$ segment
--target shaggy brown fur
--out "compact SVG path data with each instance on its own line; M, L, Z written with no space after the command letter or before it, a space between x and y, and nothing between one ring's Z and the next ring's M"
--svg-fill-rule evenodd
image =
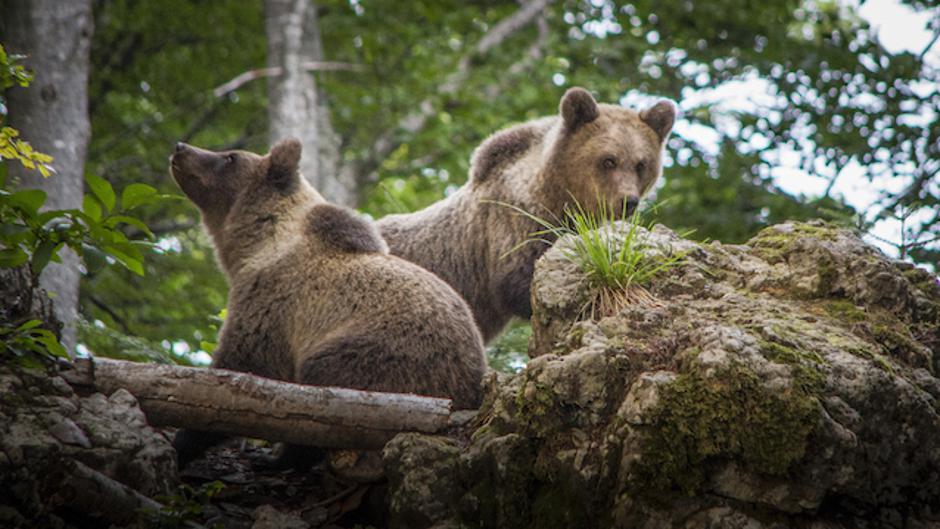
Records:
M275 145L267 157L245 152L210 152L180 143L170 165L175 179L200 210L230 284L228 311L212 366L254 373L266 377L317 385L325 385L453 398L456 409L478 407L485 364L481 338L466 303L445 282L414 264L388 254L387 246L372 225L352 212L328 203L299 176L300 143L287 139ZM194 441L191 432L178 437L181 460L190 459L212 441Z
M541 227L497 202L510 204L541 217L558 222L574 199L588 211L598 208L598 196L619 214L626 199L628 208L635 208L640 198L651 189L661 174L661 153L677 114L674 105L666 100L640 112L605 104L598 104L586 90L573 88L560 100L559 116L535 120L497 132L477 148L472 159L469 181L453 195L417 213L387 216L377 223L392 252L438 274L468 300L486 341L498 334L513 315L528 318L531 314L529 289L535 260L548 248L543 244L531 244L505 255Z

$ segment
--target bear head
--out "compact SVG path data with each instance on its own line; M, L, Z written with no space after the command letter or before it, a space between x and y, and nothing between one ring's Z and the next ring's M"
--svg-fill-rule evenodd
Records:
M230 151L216 152L178 143L171 158L171 173L181 189L200 209L204 223L215 244L217 257L224 270L231 276L243 270L259 270L302 244L318 252L370 253L387 253L387 246L372 224L348 209L328 204L324 198L300 176L299 167L302 146L298 139L288 138L275 144L266 156L244 151Z
M236 219L240 222L247 220L259 221L277 214L279 210L289 207L286 203L303 188L313 191L309 186L305 186L299 172L301 145L296 138L288 138L276 143L268 154L264 156L245 151L235 150L217 152L202 149L183 143L177 143L173 154L170 159L171 172L179 187L200 210L207 228L213 234L219 233L226 223Z
M637 206L641 197L651 190L662 172L662 154L665 143L676 119L676 108L673 103L665 100L639 112L613 105L598 104L589 92L581 88L572 88L566 92L559 104L560 121L549 144L543 172L542 188L553 194L554 210L562 205L571 206L572 199L589 211L605 206L618 215L631 213Z

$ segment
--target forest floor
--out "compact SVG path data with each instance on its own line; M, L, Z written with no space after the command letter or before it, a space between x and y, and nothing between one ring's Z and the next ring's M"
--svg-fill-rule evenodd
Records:
M258 442L233 440L211 450L201 459L194 461L181 472L181 480L195 491L211 489L213 482L221 483L222 488L209 497L193 498L188 499L190 505L203 502L201 519L206 527L215 527L255 529L276 528L292 529L319 528L333 529L359 527L382 526L385 482L362 484L337 476L325 461L314 464L309 470L290 469L286 470L273 469L265 463L272 457L272 447Z

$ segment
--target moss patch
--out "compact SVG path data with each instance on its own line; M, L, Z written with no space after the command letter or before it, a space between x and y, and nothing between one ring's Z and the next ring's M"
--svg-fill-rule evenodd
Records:
M761 254L773 261L782 259L794 242L799 239L809 237L827 240L835 240L838 229L831 225L824 223L815 224L801 223L794 223L792 231L788 232L783 232L773 227L763 229L746 244L758 250Z
M846 300L834 300L826 302L823 308L829 316L842 323L854 324L864 322L868 317L865 311L856 306L853 302Z
M902 275L916 288L936 302L940 303L940 279L935 275L921 268L912 268L902 272Z
M550 432L555 428L561 426L557 418L560 412L560 403L556 403L555 394L552 388L539 382L533 377L524 380L515 397L515 403L521 423L537 434Z
M893 359L903 364L914 362L915 367L925 367L916 362L922 347L914 337L910 327L893 314L881 308L871 308L864 310L848 300L827 301L823 306L824 310L835 322L848 329L865 342L878 344L887 356L878 353L875 347L850 346L836 341L834 336L827 336L827 340L855 355L872 361L883 369L892 373L896 371L889 358Z
M816 396L806 384L794 384L784 390L767 388L757 375L743 366L735 365L708 376L696 371L681 374L673 383L663 388L658 405L647 415L651 425L631 481L633 491L640 496L654 499L663 493L678 491L691 495L699 491L705 481L708 463L719 458L736 460L749 470L766 475L782 475L804 455L808 437L818 422L819 405Z
M794 384L798 386L807 393L814 393L821 388L825 380L825 375L818 369L827 362L819 353L812 351L804 351L773 342L763 342L761 346L761 351L764 357L776 363L788 365L791 369Z

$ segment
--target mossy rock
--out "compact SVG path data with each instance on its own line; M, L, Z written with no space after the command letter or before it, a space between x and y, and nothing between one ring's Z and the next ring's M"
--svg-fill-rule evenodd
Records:
M678 492L689 495L701 492L710 462L730 459L741 461L747 470L774 476L785 475L792 465L804 456L808 438L818 423L820 410L818 398L807 384L794 384L782 390L770 390L757 374L738 364L708 375L695 371L680 374L678 378L660 391L659 404L650 412L646 422L650 423L631 482L636 494L661 501L664 494Z
M607 527L630 528L700 527L845 527L894 528L895 513L905 512L911 527L940 523L936 510L940 500L940 330L940 287L935 275L892 260L865 243L853 231L822 223L790 223L766 229L745 245L701 244L683 240L661 226L643 234L659 252L686 252L687 259L647 285L651 298L597 318L580 310L592 295L583 276L555 245L537 265L533 287L532 362L521 372L490 385L478 425L459 446L459 493L450 518L468 527Z

